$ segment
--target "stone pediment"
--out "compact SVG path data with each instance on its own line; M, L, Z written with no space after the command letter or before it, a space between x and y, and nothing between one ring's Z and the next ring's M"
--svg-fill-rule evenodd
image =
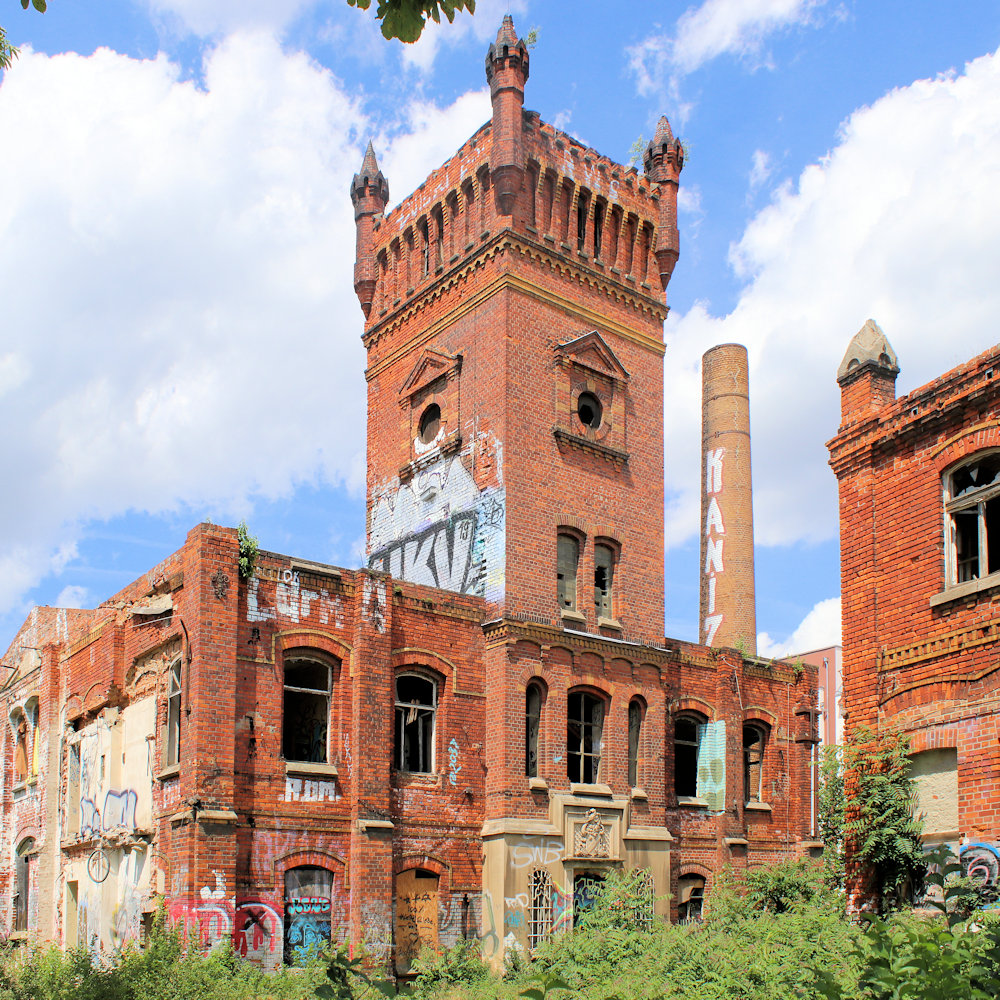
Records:
M562 364L574 364L617 382L626 382L629 378L629 374L610 347L600 334L595 330L558 345L555 349L558 361Z
M409 399L443 376L452 378L461 368L462 356L449 354L428 348L422 351L413 369L399 390L401 401Z

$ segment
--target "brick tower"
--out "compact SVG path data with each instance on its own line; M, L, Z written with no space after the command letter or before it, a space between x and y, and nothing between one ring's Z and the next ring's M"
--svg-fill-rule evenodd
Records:
M403 579L483 596L503 615L514 615L614 636L663 636L663 516L662 372L665 289L677 257L676 197L683 154L664 117L645 155L645 178L599 155L522 109L530 55L507 16L485 59L493 106L492 119L389 215L382 215L389 193L370 146L352 188L359 236L355 283L366 317L364 341L368 351L368 542L371 565Z

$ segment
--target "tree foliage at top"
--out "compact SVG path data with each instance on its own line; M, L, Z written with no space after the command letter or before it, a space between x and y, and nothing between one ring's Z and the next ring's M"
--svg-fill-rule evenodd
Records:
M17 47L11 45L2 26L0 26L0 70L5 70L9 68L12 62L19 54ZM23 9L28 9L29 5L39 12L44 13L47 8L47 0L20 0Z
M436 23L440 23L442 13L451 24L457 11L466 10L471 14L475 13L476 0L378 0L375 17L381 22L382 33L387 39L396 38L404 42L414 42L418 40L428 19L432 19ZM347 0L348 4L363 10L369 9L372 0Z

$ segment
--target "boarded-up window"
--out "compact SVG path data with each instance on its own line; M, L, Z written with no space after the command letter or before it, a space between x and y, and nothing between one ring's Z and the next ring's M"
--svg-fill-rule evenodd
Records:
M18 712L15 725L14 772L16 782L23 782L27 780L29 769L29 733L27 720L23 712Z
M436 949L438 945L438 876L431 872L417 869L400 872L396 879L396 916L395 933L396 967L398 972L405 973L409 971L413 961L424 947Z
M567 756L567 771L570 782L594 783L598 781L601 755L604 708L604 701L586 692L575 692L570 694L568 703Z
M530 950L534 950L541 942L551 936L553 924L553 888L550 874L545 869L534 869L531 874L530 885L530 917L528 931L528 945Z
M596 617L609 619L613 618L612 588L614 571L614 552L608 545L595 545L594 550L595 571L594 584L594 595Z
M299 965L314 957L331 941L331 900L333 884L332 872L316 866L303 866L288 870L285 874L285 932L284 955L286 964Z
M290 658L285 660L284 673L283 729L283 755L286 760L321 763L328 761L328 729L332 670L328 664L312 658Z
M959 830L957 750L953 748L939 748L913 754L910 759L910 773L914 783L914 812L923 818L925 836L952 834Z
M540 686L536 683L532 683L527 686L526 697L525 740L525 774L529 777L538 777L539 735L542 700L542 692Z
M700 726L699 735L697 781L697 796L705 801L711 811L723 811L725 807L726 767L725 761L726 743L725 722L720 720Z
M560 609L575 610L577 605L577 574L579 559L579 541L571 535L560 534L558 538L557 555L557 586L558 600Z

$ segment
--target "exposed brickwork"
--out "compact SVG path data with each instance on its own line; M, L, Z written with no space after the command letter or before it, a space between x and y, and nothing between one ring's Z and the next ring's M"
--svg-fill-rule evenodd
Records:
M5 728L0 779L6 840L0 882L10 900L12 851L26 836L36 839L48 867L34 869L32 929L45 938L107 950L135 937L159 898L173 920L205 944L230 936L238 953L272 966L312 934L348 940L403 971L415 945L475 937L497 963L513 943L526 946L529 877L542 869L552 878L552 926L572 923L574 880L618 866L649 867L662 916L679 876L700 873L709 883L724 864L753 865L809 850L809 751L816 671L663 639L663 295L677 256L676 191L683 154L664 119L647 151L645 179L590 150L520 109L529 60L508 19L489 54L494 118L387 218L388 187L370 148L351 188L359 227L355 286L367 318L370 567L356 572L263 552L252 580L240 580L234 530L199 524L180 550L92 613L37 612L43 631L23 631L7 659L31 646L3 693L6 711L36 695L42 708L37 735L49 748L33 792L11 781L17 733ZM696 769L712 800L675 792L674 724L683 712L717 740ZM556 550L560 530L581 543L571 603L557 603ZM750 723L765 735L751 795L745 794L743 728ZM534 764L529 766L528 690L541 691ZM594 739L587 745L571 715L585 710ZM97 882L103 850L116 874ZM609 557L605 605L595 592ZM581 394L602 406L583 417ZM592 773L570 758L592 753ZM425 275L421 238L431 228ZM413 753L401 761L400 733Z
M1000 447L1000 348L994 348L897 400L893 389L897 370L894 355L841 371L842 417L839 434L829 442L832 466L839 480L843 619L843 686L847 728L900 729L911 737L913 752L952 747L957 750L958 826L946 838L955 845L1000 842L1000 796L995 777L1000 767L1000 667L998 615L1000 575L960 584L949 577L951 519L944 508L949 474L957 464Z

